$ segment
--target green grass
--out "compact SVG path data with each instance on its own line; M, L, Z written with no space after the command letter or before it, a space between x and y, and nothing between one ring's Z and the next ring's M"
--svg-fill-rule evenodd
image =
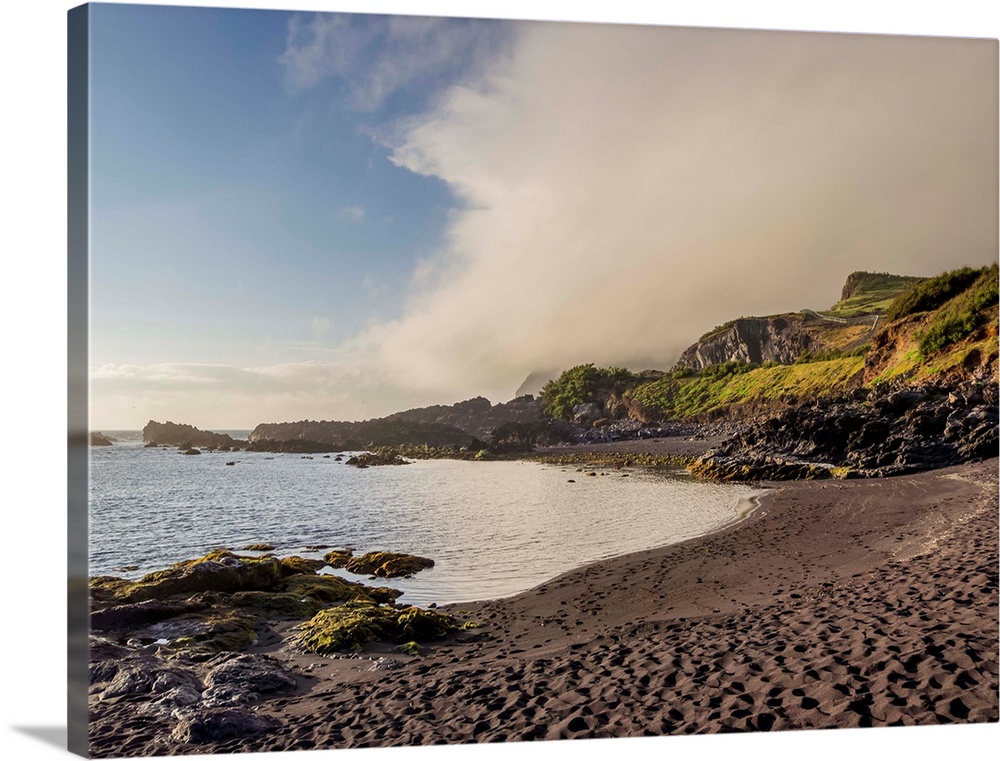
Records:
M935 310L965 290L991 269L992 269L996 278L996 264L991 268L987 267L976 269L966 267L946 272L918 283L896 299L886 313L887 320L893 321L913 314Z
M864 356L850 356L841 358L786 366L780 365L759 367L729 374L701 374L679 377L673 373L655 382L644 384L630 390L627 395L647 408L666 418L673 419L684 419L739 405L790 397L835 395L857 385L864 366Z
M848 298L842 300L829 309L829 314L840 317L848 317L877 312L884 313L896 298L922 280L922 278L894 275L887 273L855 272L850 277L851 292Z
M926 357L941 351L970 335L986 321L986 308L998 304L998 267L994 265L989 268L985 268L971 286L948 301L932 316L926 329L919 333L919 348L922 355Z

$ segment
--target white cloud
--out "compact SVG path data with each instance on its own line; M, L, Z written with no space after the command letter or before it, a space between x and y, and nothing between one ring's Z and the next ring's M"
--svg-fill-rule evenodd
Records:
M442 18L406 16L364 16L318 13L308 22L298 15L290 21L285 50L279 60L285 68L288 85L297 90L308 90L326 79L338 79L347 85L349 103L356 111L369 112L377 110L393 93L414 83L418 84L483 59L493 52L501 33L500 24L469 20L459 22Z
M365 217L365 208L360 205L352 205L341 209L338 213L338 218L349 223L359 223L363 221Z
M994 258L997 242L995 168L995 61L990 42L828 35L723 32L710 30L536 24L522 27L514 55L477 80L453 87L428 111L381 134L398 166L445 180L469 207L449 224L446 247L417 270L409 309L400 320L373 328L362 340L389 371L428 391L448 389L457 397L479 390L488 395L511 389L532 369L590 361L666 367L701 333L734 316L830 306L851 270L866 269L925 275Z

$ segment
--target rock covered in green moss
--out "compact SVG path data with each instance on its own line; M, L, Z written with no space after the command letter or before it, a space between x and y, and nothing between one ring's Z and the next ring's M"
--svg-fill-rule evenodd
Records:
M353 556L353 551L349 549L339 549L328 552L324 557L324 561L333 568L342 568L346 567L347 563Z
M324 561L333 568L343 568L352 573L387 578L408 576L435 565L432 559L404 553L380 551L373 551L357 557L353 556L353 550L334 550L325 554Z
M211 551L202 557L177 563L166 569L149 573L135 582L113 577L93 577L90 584L92 597L96 602L111 603L131 603L154 599L162 600L170 597L211 591L232 593L243 591L274 589L283 579L294 574L314 572L324 565L323 561L294 557L280 559L271 555L259 557L238 556L227 550L220 549Z
M252 645L260 629L272 620L308 620L327 606L351 602L373 605L393 603L403 592L386 587L374 587L315 572L326 562L301 558L242 557L221 549L147 575L136 581L107 576L93 577L90 582L93 629L115 635L120 642L129 641L144 645L153 643L200 652L241 651Z
M434 610L427 610L411 606L400 610L394 607L363 602L350 602L320 611L309 621L301 625L290 639L292 645L304 651L322 654L331 654L339 651L360 649L364 644L377 641L414 642L437 640L464 627L454 617Z
M347 560L345 567L349 572L360 574L366 574L384 578L391 578L403 576L409 576L422 570L434 566L434 561L428 558L402 553L378 551L373 551L358 557L353 557Z

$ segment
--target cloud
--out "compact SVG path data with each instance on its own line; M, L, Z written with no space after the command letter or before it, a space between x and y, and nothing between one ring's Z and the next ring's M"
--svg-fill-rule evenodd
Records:
M476 65L494 52L503 36L503 25L495 22L408 16L373 16L321 13L308 20L296 15L290 20L285 50L279 60L285 69L287 84L294 90L308 90L329 79L337 80L346 86L348 102L355 111L375 112L397 91L412 87L433 88L439 78L447 78Z
M502 394L532 369L588 362L669 367L682 349L714 325L737 316L826 307L836 301L847 274L858 269L929 275L951 267L990 261L996 254L996 75L993 43L955 40L538 23L520 26L513 53L481 77L450 88L431 109L380 133L398 166L446 181L466 206L447 227L446 244L430 261L421 262L407 311L401 319L374 327L357 344L377 354L381 366L429 392Z
M338 218L344 221L352 223L359 223L365 219L365 208L360 205L353 205L341 209L338 213Z
M147 420L183 422L210 430L250 428L258 423L308 419L365 419L422 403L418 395L398 388L369 358L341 353L329 360L282 363L249 367L202 364L105 365L91 368L90 418L97 426L112 430L141 428Z

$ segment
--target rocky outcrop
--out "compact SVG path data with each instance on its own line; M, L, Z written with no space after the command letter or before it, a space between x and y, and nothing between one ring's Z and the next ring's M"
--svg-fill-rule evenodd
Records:
M383 578L408 577L424 569L434 567L434 561L428 558L402 553L375 551L356 557L349 551L335 551L327 554L326 561L333 567L341 567L352 573L370 575Z
M90 437L90 446L112 446L113 442L111 438L104 435L100 432L91 432Z
M479 397L447 406L441 405L405 411L388 416L385 420L404 420L413 422L432 423L452 426L480 439L488 439L497 428L507 423L531 423L541 420L541 404L531 395L522 395L508 402L493 405L483 397Z
M577 441L581 430L564 421L547 419L531 423L517 422L508 422L496 429L493 433L489 449L492 453L501 454L519 452L529 452L539 446L549 446Z
M540 403L532 397L526 396L493 406L486 398L478 397L451 405L438 405L404 411L381 418L358 422L336 421L304 421L258 425L249 436L250 448L255 449L274 446L271 442L311 441L331 452L396 446L467 447L476 439L489 438L496 429L509 422L532 423L542 420Z
M365 453L349 458L345 464L351 466L359 468L366 468L372 466L401 465L411 464L407 460L403 459L399 454L392 451L380 451L372 453Z
M202 664L200 659L184 651L173 653L168 660L157 653L120 646L100 637L92 637L90 651L90 702L92 711L114 710L114 706L126 703L134 705L135 714L147 721L161 724L173 744L199 744L258 734L276 729L281 723L273 717L258 713L253 707L261 698L286 694L296 689L299 681L274 658L257 654L221 654Z
M249 435L249 448L255 451L274 451L275 447L281 447L280 451L324 452L337 451L354 451L383 446L466 446L474 440L472 436L452 426L435 423L424 423L399 419L393 420L384 418L361 422L327 421L300 421L296 422L260 424ZM302 442L302 449L296 449L296 442Z
M344 451L341 446L307 439L263 439L256 441L248 441L245 447L246 451L276 453L313 454Z
M243 443L226 434L222 434L201 430L193 426L185 424L178 424L171 422L161 423L150 420L143 429L143 441L148 446L172 446L187 450L194 448L225 450L240 449Z
M951 388L941 386L860 388L841 400L821 399L751 423L725 445L701 458L691 469L695 474L728 480L771 480L824 477L818 466L834 477L878 477L923 471L998 456L998 388L995 381L973 381Z
M788 314L763 317L746 317L738 319L703 337L683 352L675 368L689 368L695 370L732 361L737 361L757 365L772 361L781 364L791 364L805 352L815 349L817 341L803 328L804 316L795 314Z

